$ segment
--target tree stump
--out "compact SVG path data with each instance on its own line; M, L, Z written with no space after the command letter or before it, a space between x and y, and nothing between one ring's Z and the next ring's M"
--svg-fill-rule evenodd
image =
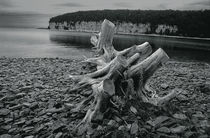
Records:
M167 54L160 48L152 54L152 49L148 41L140 45L135 45L122 51L115 50L112 44L113 38L115 31L115 25L111 22L105 19L102 24L101 31L98 35L91 37L91 42L98 53L98 57L94 58L87 59L83 62L95 63L97 67L97 71L87 74L74 76L69 74L69 77L78 82L78 86L74 90L80 91L84 87L89 85L92 89L92 93L89 97L85 99L76 107L71 110L74 111L79 111L88 106L88 110L84 118L78 125L76 130L80 134L85 133L90 125L94 123L98 123L102 122L105 117L105 114L115 105L114 99L117 97L127 98L134 97L139 100L152 104L156 106L161 106L168 102L173 98L177 96L180 92L178 90L174 90L170 93L163 97L159 97L158 94L147 85L148 80L158 68L162 66L169 58ZM126 89L124 87L126 83Z

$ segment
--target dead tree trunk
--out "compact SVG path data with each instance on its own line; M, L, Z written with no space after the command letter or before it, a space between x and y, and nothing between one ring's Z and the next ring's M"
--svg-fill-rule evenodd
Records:
M115 30L115 25L111 22L105 19L102 24L101 31L98 35L92 37L91 41L99 55L98 57L94 58L87 59L83 62L89 62L93 63L97 65L97 71L88 74L76 76L69 75L72 79L79 82L78 84L80 88L84 86L90 85L93 91L91 95L71 111L78 111L85 106L86 106L87 102L91 102L91 99L94 99L91 104L84 118L77 128L80 133L84 133L88 125L92 123L99 122L104 119L104 114L110 107L110 100L113 96L118 95L122 95L122 93L125 93L123 89L120 94L118 90L122 89L121 82L127 82L126 93L141 100L152 104L156 106L160 106L167 102L179 94L178 90L175 90L169 94L163 97L159 97L155 91L150 89L147 83L148 80L158 68L162 66L169 58L165 52L160 48L151 55L152 51L151 45L147 42L140 45L135 45L122 51L115 50L112 44L114 34Z

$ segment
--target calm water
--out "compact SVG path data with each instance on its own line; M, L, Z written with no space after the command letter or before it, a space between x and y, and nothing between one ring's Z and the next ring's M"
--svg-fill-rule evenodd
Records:
M72 58L70 57L79 58L83 58L83 56L89 57L91 56L90 49L89 47L74 45L68 43L62 42L51 41L49 37L49 30L39 29L29 29L9 28L0 28L0 57L4 56L9 57L53 57Z
M47 30L39 29L16 29L0 28L0 57L4 56L9 57L48 57L75 58L79 58L90 57L94 54L91 52L90 37L91 33L81 33L59 32L55 32ZM209 43L210 41L204 42L195 41L175 40L166 39L166 38L162 39L154 37L138 36L134 37L128 36L116 36L114 40L114 45L116 49L120 50L132 45L136 44L140 44L146 41L150 42L150 43L154 49L161 47L166 51L170 58L178 60L193 60L209 62L210 64L210 51L194 50L175 48L170 46L179 45L184 48L191 46L196 46L200 45L202 47L210 47Z

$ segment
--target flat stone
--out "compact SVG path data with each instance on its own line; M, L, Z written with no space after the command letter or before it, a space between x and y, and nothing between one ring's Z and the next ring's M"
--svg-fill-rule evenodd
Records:
M21 125L25 123L26 122L25 118L24 120L22 120L18 122L14 123L14 125Z
M64 133L60 132L56 134L55 138L60 138L63 134Z
M5 118L4 121L5 124L9 123L13 121L13 118Z
M22 108L22 105L20 104L13 106L8 109L12 110L16 110Z
M169 117L165 116L160 116L156 118L151 120L147 121L147 123L154 127L169 119Z
M163 89L167 89L169 87L168 84L164 83L159 86Z
M114 120L110 120L107 125L111 126L118 127L118 123Z
M171 132L169 128L165 127L160 127L162 128L157 129L157 131L163 133L167 133L167 134Z
M16 94L16 98L21 98L25 96L27 94L23 92L21 93Z
M22 129L24 130L23 131L27 133L33 130L35 128L33 127L26 127Z
M0 135L0 138L12 138L12 136L8 134L2 134L4 135Z
M170 129L171 133L181 133L185 131L186 130L186 126L176 126L178 127L172 128Z
M197 118L201 119L205 118L205 117L202 112L196 112L196 114L194 114L191 116Z
M187 118L188 117L184 114L180 113L179 114L177 113L173 115L174 118L182 120L186 120Z
M34 138L34 136L32 135L30 136L23 137L26 138Z
M137 134L139 128L138 123L136 120L134 123L133 122L130 129L130 133L133 134Z
M8 109L0 109L0 116L5 116L9 114L10 112L10 110Z
M132 106L130 108L131 112L133 112L135 114L139 113L138 112L136 108Z
M127 129L127 127L123 125L122 125L118 127L118 130L122 131L126 131Z
M31 103L25 102L21 104L24 106L30 108L31 107Z

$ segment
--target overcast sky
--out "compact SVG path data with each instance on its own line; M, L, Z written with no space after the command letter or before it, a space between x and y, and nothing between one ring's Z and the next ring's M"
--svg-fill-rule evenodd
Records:
M80 10L85 10L108 9L131 9L154 10L163 10L167 9L182 10L195 10L210 9L210 0L0 0L0 16L4 16L5 22L7 17L8 18L13 18L15 14L19 16L23 15L27 15L31 14L35 16L36 15L44 18L43 22L47 21L49 17L69 12L72 12ZM2 22L3 18L0 18L0 26L5 23Z

